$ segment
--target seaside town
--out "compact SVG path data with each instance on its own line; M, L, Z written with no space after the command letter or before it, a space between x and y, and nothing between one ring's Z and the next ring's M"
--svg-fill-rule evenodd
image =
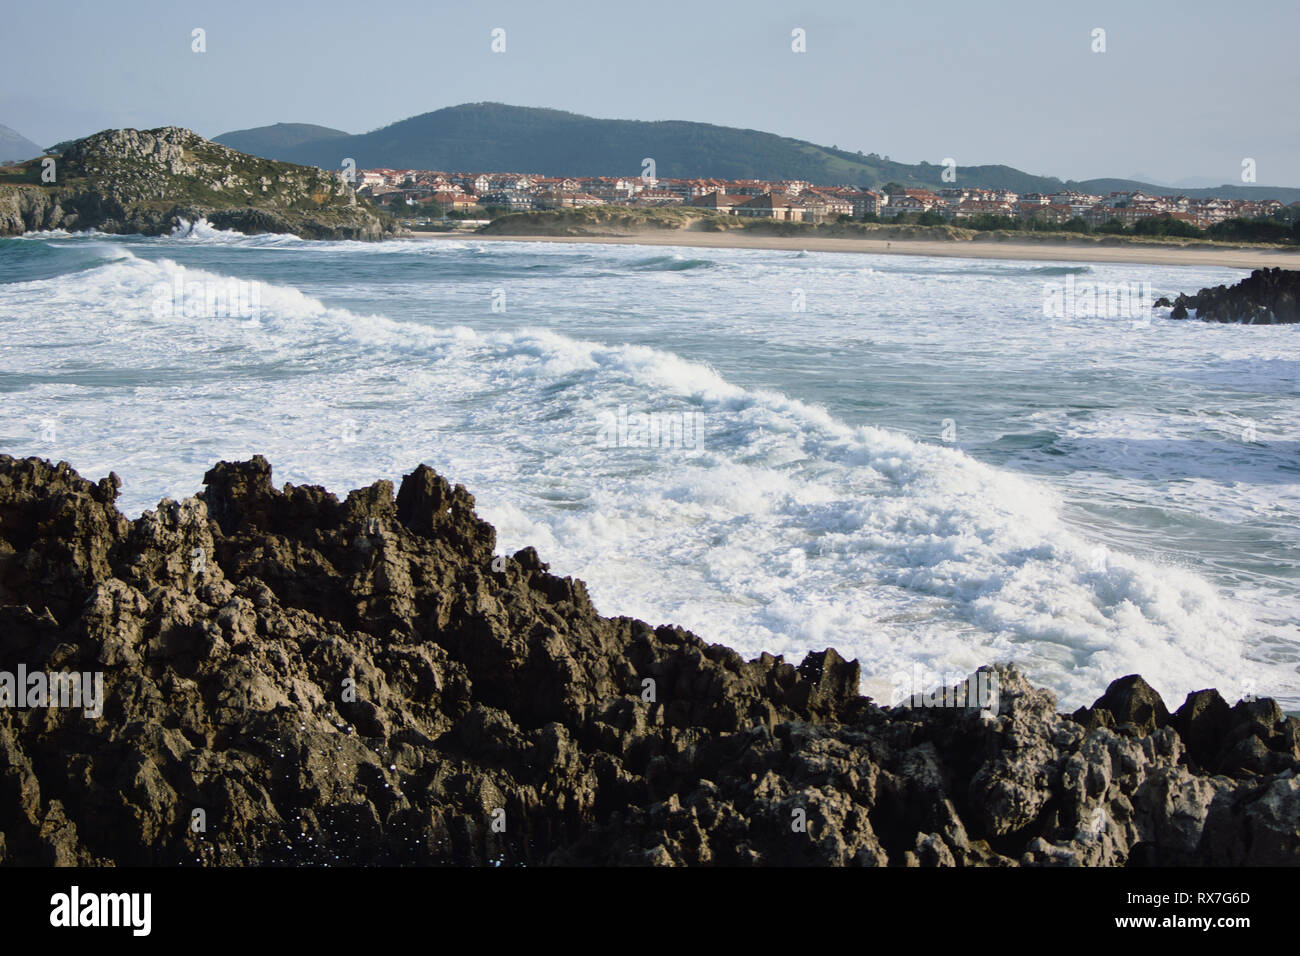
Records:
M401 214L415 216L419 207L437 209L439 215L467 218L514 212L608 205L640 207L689 206L737 216L814 223L849 219L874 221L928 213L950 222L986 217L1037 220L1045 224L1063 224L1079 220L1091 227L1117 222L1128 227L1146 218L1176 219L1201 230L1230 219L1272 218L1285 208L1281 201L1159 196L1138 192L1113 192L1103 197L1071 191L1018 194L1009 190L953 186L935 189L895 188L872 190L849 186L819 186L800 180L663 179L644 176L620 177L551 177L524 174L460 173L379 168L357 171L355 181L359 194L400 211L401 204L416 208Z

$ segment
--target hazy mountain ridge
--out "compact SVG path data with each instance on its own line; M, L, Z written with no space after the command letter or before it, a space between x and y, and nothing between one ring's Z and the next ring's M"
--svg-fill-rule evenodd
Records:
M653 158L657 176L671 178L715 177L720 178L801 179L824 185L847 183L874 186L892 182L915 188L943 186L941 165L931 163L903 164L876 154L855 153L761 131L690 122L598 119L557 110L478 103L446 108L405 119L368 133L286 142L280 129L289 123L223 134L214 141L271 159L337 169L349 157L361 168L412 168L582 176L640 175L644 158ZM1027 192L1052 192L1066 187L1097 194L1138 190L1158 195L1254 199L1275 198L1287 203L1300 201L1300 188L1229 185L1198 189L1181 189L1122 179L1070 181L1027 173L1006 165L958 166L958 184Z
M42 154L42 148L16 131L4 125L0 125L0 162L19 161L33 158Z
M259 150L292 148L309 142L350 136L347 132L329 127L312 124L290 123L277 123L272 125L225 133L216 141L232 149L254 155L260 155Z

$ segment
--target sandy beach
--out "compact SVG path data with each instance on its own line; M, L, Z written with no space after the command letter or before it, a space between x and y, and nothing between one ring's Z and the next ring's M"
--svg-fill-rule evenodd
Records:
M583 236L497 235L474 233L409 233L407 237L432 240L517 241L644 245L709 248L764 249L892 255L941 256L963 258L1202 266L1217 266L1247 269L1274 267L1300 269L1300 252L1269 248L1194 246L1188 247L1118 243L1112 244L1077 242L1021 242L986 240L962 240L874 239L745 235L737 232L655 231L624 235Z

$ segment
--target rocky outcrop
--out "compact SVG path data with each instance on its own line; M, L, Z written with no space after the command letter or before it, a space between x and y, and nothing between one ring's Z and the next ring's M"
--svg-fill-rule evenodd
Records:
M1180 294L1172 303L1166 297L1158 300L1155 306L1172 307L1170 319L1189 319L1191 309L1199 320L1227 323L1262 324L1286 324L1300 322L1300 271L1277 268L1253 270L1250 276L1230 288L1223 285L1211 288L1203 288L1195 295Z
M205 218L216 227L251 233L292 233L308 239L378 239L396 232L394 220L359 203L351 186L338 176L313 167L303 167L251 157L207 140L188 130L170 127L147 131L124 129L105 131L72 143L48 165L41 158L0 170L0 236L49 229L83 230L93 228L109 233L168 234L180 224Z
M1118 680L1093 707L1066 718L1049 692L1032 687L1014 667L984 668L977 677L998 692L969 706L879 706L858 694L859 666L826 649L796 665L766 654L750 661L681 629L598 615L581 581L553 576L533 549L496 556L494 530L475 515L473 496L421 465L395 488L384 480L340 499L318 487L274 487L266 460L217 464L199 495L128 520L116 510L117 476L88 482L64 464L0 457L0 671L102 672L104 693L99 715L75 706L0 706L0 861L12 864L607 864L1060 865L1300 863L1300 724L1267 700L1228 705L1211 691L1198 692L1172 715L1138 676Z

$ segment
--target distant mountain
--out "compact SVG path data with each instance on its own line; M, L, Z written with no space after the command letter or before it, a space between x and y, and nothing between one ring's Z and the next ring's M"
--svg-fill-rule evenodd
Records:
M1177 180L1169 184L1172 188L1184 189L1189 188L1196 189L1214 187L1220 185L1219 180L1211 177L1201 176L1195 176Z
M42 148L7 126L0 125L0 162L28 160L42 155Z
M915 188L942 186L942 166L929 163L905 164L874 154L846 151L759 131L680 121L642 121L597 119L557 110L479 103L450 107L406 119L366 134L342 134L292 142L275 142L266 133L280 126L220 135L217 141L234 147L239 136L255 134L261 142L246 141L236 148L272 159L338 169L345 159L354 159L359 169L381 167L585 176L640 175L644 158L653 158L658 177L703 177L807 180L819 184L856 184L870 187L892 182ZM1155 194L1215 195L1227 198L1276 198L1288 203L1300 200L1300 189L1242 186L1179 190L1130 180L1102 179L1077 182L1029 174L1005 165L958 167L959 184L1026 192L1051 192L1066 187L1092 193L1139 189Z
M274 159L273 153L295 147L308 142L350 136L346 132L328 127L311 124L278 123L273 125L230 132L217 137L213 141L245 153Z
M1090 194L1105 195L1111 192L1126 192L1139 191L1152 195L1170 196L1183 195L1193 198L1219 198L1253 200L1276 199L1286 204L1300 201L1300 188L1231 184L1197 188L1187 188L1176 186L1164 186L1132 180L1103 178L1067 183L1068 186Z

